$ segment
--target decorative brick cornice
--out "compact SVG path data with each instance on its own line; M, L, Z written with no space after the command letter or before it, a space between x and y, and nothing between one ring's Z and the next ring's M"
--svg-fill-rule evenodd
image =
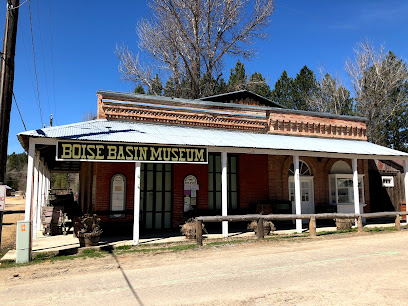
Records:
M246 130L255 131L266 131L267 123L264 118L254 119L250 119L240 116L216 114L210 114L197 112L182 112L178 110L168 110L128 106L122 106L106 104L102 107L107 120L129 120L160 123L169 124L175 124L215 128Z
M329 138L367 140L366 133L366 122L361 118L355 118L348 116L341 116L297 111L267 107L239 106L235 104L209 102L205 103L189 102L188 100L174 101L166 98L154 99L150 96L133 98L127 95L123 100L118 100L119 97L106 97L102 94L98 94L98 119L136 121L191 126L249 131L255 132Z
M268 112L268 133L296 135L331 138L354 139L363 140L367 140L366 133L366 124L363 122L358 122L350 120L342 120L330 118L326 118L289 114L281 114L274 112Z

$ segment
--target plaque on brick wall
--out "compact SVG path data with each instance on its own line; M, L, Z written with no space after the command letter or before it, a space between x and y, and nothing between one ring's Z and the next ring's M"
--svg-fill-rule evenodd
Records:
M124 175L120 174L115 174L111 179L111 191L110 208L111 212L119 211L122 212L126 209L126 178ZM112 214L111 217L116 218L125 217L125 215L123 214Z

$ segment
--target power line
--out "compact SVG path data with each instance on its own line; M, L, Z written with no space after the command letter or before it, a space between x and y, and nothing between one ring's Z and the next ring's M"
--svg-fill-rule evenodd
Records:
M24 2L19 5L15 7L9 7L9 9L14 9L12 10L20 8L21 6L25 4L28 0L25 0ZM9 5L10 5L10 1L7 1Z
M47 100L48 108L51 114L50 100L49 102L48 87L47 76L45 63L44 56L44 51L41 31L40 12L38 1L38 0L37 1L37 12L39 28L40 46L42 58L44 73L46 90L46 94Z
M52 24L51 5L51 0L49 0L49 17L50 23L49 21L50 29L50 45L51 57L52 75L53 96L54 106L54 116L56 116L56 107L55 88L55 83L54 64L53 45L52 28Z
M26 60L26 64L25 66L27 69L27 76L29 76L30 82L31 87L33 91L33 96L37 99L35 96L36 94L35 86L34 85L34 81L32 77L32 72L30 68L30 63L27 49L25 36L24 31L20 31L22 38L22 39L24 50ZM21 21L19 21L20 26L21 25ZM39 102L37 101L36 101L37 103Z
M14 92L12 92L13 97L17 108L19 114L24 127L25 131L27 131L26 126L23 119L22 115L18 106L16 98Z
M32 24L31 7L31 1L29 0L28 4L29 10L30 27L31 31L31 37L33 53L34 67L35 74L36 80L37 91L38 99L38 106L40 114L41 123L42 127L44 125L42 115L40 97L39 88L37 72L36 66L35 53L34 43L33 32Z

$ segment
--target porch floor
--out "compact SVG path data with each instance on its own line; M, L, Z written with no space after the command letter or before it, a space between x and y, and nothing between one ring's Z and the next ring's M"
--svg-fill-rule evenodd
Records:
M79 241L71 234L65 235L45 236L39 231L37 238L33 240L32 249L33 258L36 254L43 253L53 253L67 255L77 253L79 248ZM174 231L175 232L154 233L141 235L139 242L140 245L153 244L161 244L182 242L186 242L186 238L178 232ZM116 246L131 245L133 244L132 237L129 235L115 236L111 235L106 237L102 236L98 247L109 246L118 247ZM254 237L254 233L250 231L235 231L230 232L228 236L230 238L232 237L237 238ZM0 260L1 261L16 261L16 250L9 250ZM204 239L223 239L222 234L220 233L216 233L212 230L207 234L203 234ZM288 229L283 229L274 231L274 234L281 235L288 235L296 233L295 227ZM396 225L393 223L369 224L364 226L368 228L377 227L392 227ZM336 231L336 227L330 226L321 227L317 226L317 232ZM308 231L304 224L304 232ZM194 244L194 240L190 242Z

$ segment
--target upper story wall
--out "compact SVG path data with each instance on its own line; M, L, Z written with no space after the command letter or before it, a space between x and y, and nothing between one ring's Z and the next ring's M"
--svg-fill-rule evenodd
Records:
M136 121L215 128L230 129L266 133L333 138L367 140L366 133L366 123L364 118L292 110L283 108L260 106L255 106L253 101L249 105L238 103L227 103L197 100L191 100L125 93L98 91L98 108L97 119Z

